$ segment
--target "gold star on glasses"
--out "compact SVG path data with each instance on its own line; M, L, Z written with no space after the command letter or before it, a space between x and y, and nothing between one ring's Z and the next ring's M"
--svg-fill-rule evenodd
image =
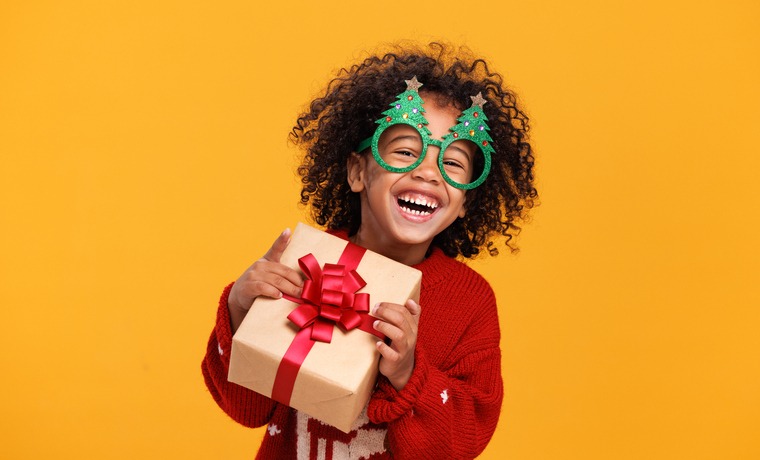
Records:
M410 90L418 91L421 86L423 86L423 84L419 82L418 81L416 77L415 75L411 80L404 80L407 85L407 91Z
M482 109L484 104L488 101L484 99L481 92L480 92L475 96L470 96L472 101L473 106L477 106L476 105Z

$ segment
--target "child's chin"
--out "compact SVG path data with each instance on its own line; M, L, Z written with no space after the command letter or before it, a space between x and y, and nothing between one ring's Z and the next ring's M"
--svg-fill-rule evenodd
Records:
M430 235L429 231L425 231L422 229L418 229L410 228L412 229L407 229L400 234L396 236L397 241L402 244L406 245L413 246L424 244L430 244L430 243L435 235Z

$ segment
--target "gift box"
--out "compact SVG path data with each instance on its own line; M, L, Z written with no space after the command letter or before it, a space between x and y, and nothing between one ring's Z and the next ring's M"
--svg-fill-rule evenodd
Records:
M368 401L377 379L379 355L375 344L379 340L372 326L373 319L368 311L377 302L404 304L409 297L418 302L421 278L420 271L350 243L338 237L299 223L281 259L281 263L300 270L306 279L302 298L257 298L233 338L231 359L228 380L248 388L305 413L344 432L348 432Z

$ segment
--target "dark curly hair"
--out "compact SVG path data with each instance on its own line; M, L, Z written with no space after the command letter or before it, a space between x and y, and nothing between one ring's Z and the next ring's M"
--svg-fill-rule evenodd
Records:
M491 240L500 235L506 237L506 246L514 252L518 248L510 241L522 228L516 224L527 219L527 211L537 204L538 195L534 183L534 156L528 137L528 116L518 107L516 95L504 87L502 75L490 71L485 60L472 58L470 50L460 49L453 53L450 46L432 42L426 49L399 45L386 54L368 57L359 64L340 71L328 85L324 95L312 101L307 111L300 115L290 135L291 141L307 150L298 171L302 181L301 204L311 206L312 216L317 223L330 229L347 229L350 235L357 232L361 222L359 195L351 191L347 179L347 158L362 140L372 135L376 128L376 121L397 95L406 89L404 81L416 76L424 85L423 90L436 95L463 111L471 105L470 97L481 91L488 103L482 108L490 124L493 149L491 173L482 185L467 192L465 218L458 218L432 241L449 256L473 257L486 248L491 256L499 253Z

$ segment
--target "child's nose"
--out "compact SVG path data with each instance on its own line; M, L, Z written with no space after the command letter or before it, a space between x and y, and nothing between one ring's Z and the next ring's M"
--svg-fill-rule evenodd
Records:
M428 147L425 157L421 163L412 171L413 177L417 177L430 182L439 182L442 178L438 166L438 156L440 152L440 149L436 147Z

